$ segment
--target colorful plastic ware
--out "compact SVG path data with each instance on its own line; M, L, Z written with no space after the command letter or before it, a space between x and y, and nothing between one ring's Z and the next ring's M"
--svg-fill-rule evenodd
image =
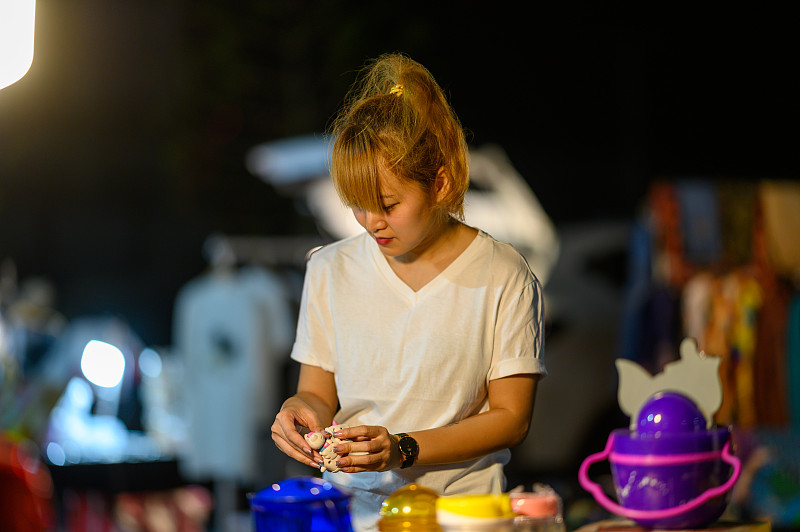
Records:
M438 524L436 512L436 500L440 497L435 491L420 485L413 483L396 491L383 502L380 513L381 517L378 526L379 532L441 532L441 528Z
M349 510L350 495L322 479L314 477L297 477L288 479L264 489L250 497L250 505L255 524L255 532L353 532Z
M691 389L683 389L679 392L668 390L649 390L650 396L638 407L629 427L612 431L602 452L593 454L585 459L579 470L579 483L608 511L632 520L643 527L670 529L705 527L715 521L724 513L730 493L741 472L741 462L731 452L731 429L713 426L693 399ZM613 501L588 475L590 466L607 459L610 465L618 502ZM681 346L682 362L697 365L691 358L692 348L685 343ZM696 386L719 386L718 374L710 372L706 384L698 379ZM642 394L641 390L620 392L620 397ZM709 397L709 390L699 390L696 397ZM657 377L636 382L659 383ZM621 372L620 386L627 384ZM694 349L695 356L704 356Z

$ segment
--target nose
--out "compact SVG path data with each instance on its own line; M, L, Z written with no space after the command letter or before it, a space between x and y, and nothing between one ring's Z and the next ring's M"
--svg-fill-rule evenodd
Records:
M382 212L377 212L365 211L365 227L369 232L373 233L387 227L388 226Z

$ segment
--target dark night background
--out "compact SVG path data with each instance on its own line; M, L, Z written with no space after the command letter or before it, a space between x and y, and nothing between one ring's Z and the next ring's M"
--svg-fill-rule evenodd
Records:
M40 275L52 280L58 291L57 308L69 317L107 312L126 318L147 344L169 344L173 300L180 287L206 267L201 248L209 234L283 235L309 233L314 227L287 199L244 169L245 151L260 142L322 131L363 61L384 52L403 51L427 66L450 96L473 144L496 143L504 147L517 170L526 178L558 228L595 219L632 219L652 179L687 176L757 179L798 177L797 34L793 17L778 7L667 3L645 9L605 3L452 3L175 0L42 0L37 2L36 49L32 69L22 80L0 92L0 259L13 259L21 279Z

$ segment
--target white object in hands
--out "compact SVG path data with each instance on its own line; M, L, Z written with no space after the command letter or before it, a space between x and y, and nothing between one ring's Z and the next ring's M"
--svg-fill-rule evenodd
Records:
M334 436L334 432L347 427L346 425L339 425L335 423L331 426L326 428L320 432L310 432L304 435L305 441L315 450L319 451L323 459L323 463L320 467L320 471L338 472L340 469L336 463L340 455L334 452L333 448L343 440Z

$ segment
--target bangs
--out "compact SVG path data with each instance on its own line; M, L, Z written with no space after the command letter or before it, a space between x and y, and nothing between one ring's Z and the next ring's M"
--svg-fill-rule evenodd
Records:
M357 208L375 212L382 210L383 204L381 197L378 167L383 158L379 150L362 134L353 133L352 128L347 128L335 139L331 156L331 174L334 186L343 204L349 208Z

